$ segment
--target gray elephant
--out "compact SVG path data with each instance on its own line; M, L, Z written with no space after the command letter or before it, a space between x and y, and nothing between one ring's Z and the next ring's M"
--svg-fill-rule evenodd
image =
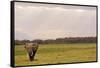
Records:
M29 60L32 61L33 61L37 50L39 45L37 44L39 43L27 43L25 44L25 48L27 51L29 56Z

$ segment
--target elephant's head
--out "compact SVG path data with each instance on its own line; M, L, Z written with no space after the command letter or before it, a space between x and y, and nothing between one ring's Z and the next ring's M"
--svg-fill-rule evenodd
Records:
M30 61L33 61L34 59L35 54L38 48L38 44L36 43L26 43L25 46L26 51L27 50L29 57Z

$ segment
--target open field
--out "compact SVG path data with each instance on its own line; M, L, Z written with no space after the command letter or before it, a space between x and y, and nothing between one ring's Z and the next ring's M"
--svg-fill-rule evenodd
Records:
M34 65L49 64L65 63L80 62L95 61L96 61L96 44L94 43L79 43L75 44L50 44L40 45L37 52L35 56L35 60L31 62L29 61L28 56L26 50L25 50L23 45L16 45L15 48L15 65L18 66Z

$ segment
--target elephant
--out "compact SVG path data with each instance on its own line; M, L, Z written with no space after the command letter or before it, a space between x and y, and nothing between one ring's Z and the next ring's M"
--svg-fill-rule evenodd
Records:
M32 61L33 61L36 53L39 45L37 44L39 43L26 43L25 46L26 51L28 52L29 60Z

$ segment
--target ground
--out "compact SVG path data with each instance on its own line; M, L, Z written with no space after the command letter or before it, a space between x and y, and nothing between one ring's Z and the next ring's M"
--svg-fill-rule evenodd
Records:
M15 66L20 66L35 65L47 64L51 64L66 63L79 62L83 62L96 61L96 43L79 43L75 44L51 44L39 45L39 47L35 56L35 60L31 62L30 62L26 51L23 45L16 45L15 48Z

